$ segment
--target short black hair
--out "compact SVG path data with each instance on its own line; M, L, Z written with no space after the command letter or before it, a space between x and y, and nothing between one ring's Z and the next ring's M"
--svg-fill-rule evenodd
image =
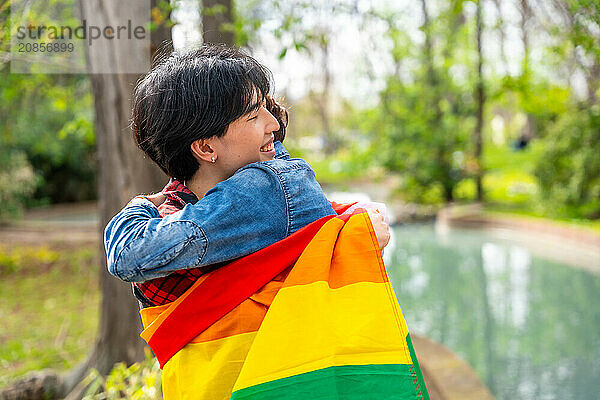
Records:
M168 176L184 181L190 179L200 166L190 150L190 145L197 140L224 135L230 123L242 116L259 109L271 89L272 73L252 57L239 49L220 45L204 45L197 49L180 52L176 51L159 63L144 77L138 83L133 95L132 128L135 142Z

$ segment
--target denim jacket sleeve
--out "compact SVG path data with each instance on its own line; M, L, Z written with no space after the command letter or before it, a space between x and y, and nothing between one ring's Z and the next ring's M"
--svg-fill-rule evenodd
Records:
M255 167L245 167L228 179L219 183L195 204L188 204L179 212L160 218L156 207L148 200L136 198L110 221L105 230L104 239L109 273L125 281L139 282L168 275L173 271L203 265L207 265L247 255L263 248L286 237L289 231L286 201L278 176L267 168L260 168L258 162Z

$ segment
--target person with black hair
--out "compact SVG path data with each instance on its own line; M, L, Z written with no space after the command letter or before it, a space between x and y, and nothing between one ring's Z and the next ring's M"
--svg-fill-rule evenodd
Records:
M175 52L160 63L140 81L134 93L132 123L135 142L172 180L159 195L136 197L109 222L105 230L105 245L110 273L125 281L134 282L134 292L144 307L164 304L177 298L200 276L231 260L253 253L285 238L319 218L336 213L316 180L314 172L305 160L290 157L281 143L285 137L287 112L270 97L271 73L253 58L240 50L223 46L204 45L200 49L181 53ZM382 215L370 213L381 249L389 242L389 231Z
M268 70L242 51L222 46L207 45L197 50L173 54L161 62L138 83L133 100L132 127L136 144L172 179L160 194L135 197L106 227L104 240L110 274L133 283L135 297L139 298L144 329L141 336L148 342L163 369L163 398L168 399L191 398L229 398L251 342L246 339L261 323L282 281L285 269L270 276L271 271L288 267L287 257L294 263L295 251L301 250L312 257L319 255L300 244L312 235L314 227L332 220L337 227L349 218L333 216L347 208L329 202L317 181L313 170L305 160L290 157L283 145L288 113L271 98L271 76ZM382 215L371 211L370 218L358 215L354 222L354 239L366 244L367 254L376 255L389 242L389 230ZM218 333L213 341L196 346L193 337L208 331ZM223 335L244 339L226 342ZM372 263L373 268L380 274L380 264ZM352 262L345 267L355 270Z

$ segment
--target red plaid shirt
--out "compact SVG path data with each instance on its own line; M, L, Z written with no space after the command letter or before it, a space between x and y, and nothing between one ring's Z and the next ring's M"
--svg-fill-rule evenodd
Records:
M140 283L133 283L133 287L134 293L144 308L166 304L175 300L191 287L200 276L218 268L226 263L220 263L206 266L180 270L174 272L164 277L154 279ZM184 208L187 203L196 203L198 199L186 186L176 179L172 179L161 192L168 198L158 208L161 217L174 213Z

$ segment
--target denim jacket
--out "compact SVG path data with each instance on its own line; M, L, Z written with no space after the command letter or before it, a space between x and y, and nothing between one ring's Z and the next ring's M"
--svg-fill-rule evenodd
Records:
M285 238L299 229L320 218L335 213L317 181L313 170L305 160L291 157L280 142L275 142L276 155L274 160L252 163L240 169L230 178L219 183L195 204L188 204L179 212L160 218L157 208L149 201L143 198L135 198L111 220L105 229L104 239L109 273L125 281L140 282L168 275L173 271L221 262L248 255Z

